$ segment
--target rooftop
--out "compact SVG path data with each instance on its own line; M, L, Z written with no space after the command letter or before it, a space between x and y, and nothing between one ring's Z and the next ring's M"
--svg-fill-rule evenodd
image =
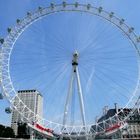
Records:
M18 94L21 93L37 93L41 96L43 95L38 91L35 89L31 89L29 90L20 90L19 89Z

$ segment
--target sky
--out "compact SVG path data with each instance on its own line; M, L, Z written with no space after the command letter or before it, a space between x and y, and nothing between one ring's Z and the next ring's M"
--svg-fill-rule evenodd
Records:
M62 14L58 14L50 16L39 21L24 32L15 45L11 59L11 77L16 90L25 89L36 88L44 95L44 106L52 110L44 110L44 115L47 119L51 119L54 115L53 121L58 121L62 116L64 101L65 100L68 87L71 68L71 65L67 66L71 61L71 55L75 49L79 51L82 57L80 57L79 71L81 72L81 81L82 85L86 85L83 91L85 100L85 108L87 108L87 117L90 123L93 121L98 112L97 111L101 112L104 105L108 102L109 107L112 107L113 102L118 102L123 105L127 102L126 96L130 98L131 94L123 94L127 91L130 92L134 87L136 81L137 75L136 67L137 61L135 57L134 51L129 43L115 27L95 17L92 20L90 15L69 13ZM51 1L45 0L0 0L0 37L5 37L7 33L6 29L15 25L16 19L25 17L27 11L34 11L38 6L47 7L50 2L59 3L63 1L55 0ZM127 23L135 28L135 31L139 36L140 32L140 17L139 13L140 5L140 1L138 0L79 0L79 3L90 3L98 7L101 6L107 11L112 11L119 17L124 18ZM0 101L0 124L10 125L11 117L10 115L5 113L5 108L9 106L9 104L6 99ZM71 108L71 114L68 119L76 118L78 121L80 112L79 111L75 112L76 116L72 116L74 112L74 108ZM79 110L78 108L79 102L75 102L78 97L77 94L73 95L73 103L75 110ZM115 66L105 65L108 63L115 63ZM75 86L72 92L76 93L77 86ZM95 61L88 61L90 60L98 58L99 62ZM92 49L92 42L97 48ZM85 43L89 49L84 49ZM55 107L59 104L59 107L56 111ZM104 46L108 46L107 49L103 50ZM68 2L75 2L75 0L71 0ZM98 52L98 48L101 48L102 50ZM130 80L125 78L130 76ZM55 97L51 94L55 92ZM95 94L89 94L94 91ZM64 82L66 84L59 85ZM112 49L112 44L115 47ZM124 44L126 45L121 45L118 43ZM115 72L116 77L113 76ZM61 57L58 56L62 53ZM108 35L108 41L106 38ZM60 48L64 46L64 49ZM90 104L86 104L86 103L90 102ZM107 78L109 74L109 79ZM90 115L93 114L93 117ZM118 53L114 52L118 51ZM42 83L46 82L46 84Z

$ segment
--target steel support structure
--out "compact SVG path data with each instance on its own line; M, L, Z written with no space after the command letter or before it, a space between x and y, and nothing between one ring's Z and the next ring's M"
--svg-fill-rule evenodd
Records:
M82 119L83 127L84 129L86 125L85 114L85 110L84 106L83 95L81 85L79 72L78 67L78 59L79 55L77 51L75 51L73 55L72 64L72 72L71 76L70 83L67 96L65 107L64 111L63 124L64 128L63 126L64 129L66 124L68 112L70 102L72 97L73 91L74 79L77 81L78 93L80 104L81 115Z
M36 114L33 113L32 110L25 105L20 98L18 98L18 102L16 106L13 101L15 98L17 93L13 85L13 84L10 73L10 60L13 48L16 42L23 32L30 26L35 22L49 15L65 12L76 12L85 13L102 18L104 20L109 22L120 30L125 36L133 45L132 45L136 51L138 67L138 78L137 83L135 89L132 94L133 95L128 102L124 108L131 107L129 106L133 107L132 111L130 111L129 115L125 116L125 119L120 121L125 121L135 110L137 100L139 95L140 87L140 37L136 35L135 31L134 33L134 28L129 26L125 23L125 20L120 18L116 17L114 13L105 11L102 7L95 7L90 4L70 3L64 2L61 4L55 4L51 3L50 6L46 7L38 7L38 9L32 12L27 12L27 14L24 18L20 19L19 20L18 18L16 23L12 28L8 28L8 34L4 39L0 39L0 47L1 45L0 54L0 84L1 84L4 95L8 100L12 106L14 106L17 111L24 117L26 117L24 115L18 107L19 104L22 104L23 108L23 112L24 111L29 114L26 118L30 123L31 117L30 113L31 114L35 114L33 115L39 117L40 122L45 126L50 128L59 134L61 134L64 136L71 137L79 137L82 135L82 131L83 125L75 126L66 126L67 131L68 130L75 130L76 134L80 134L75 136L71 134L71 131L64 134L62 134L62 129L62 124L53 122L44 118L40 117ZM96 125L96 129L97 128L101 129L101 132L105 130L101 125L92 123L94 124L92 124L86 125L86 130L87 130L85 134L87 136L96 135L98 131L94 130L90 134L91 126ZM81 109L82 116L83 123L84 125L85 116L82 93L81 86L78 87L79 93L79 99L81 99L80 103ZM78 70L78 62L76 62L76 60L78 61L78 57L73 57L74 62L76 63L72 62L73 69L74 78L78 79L79 72L77 72ZM68 98L68 103L66 103L64 112L65 112L63 124L66 124L67 113L66 113L68 110L66 106L69 106L69 103L70 97L66 97ZM116 123L121 120L118 117L118 112L115 116L111 117L111 121ZM107 119L105 123L109 124ZM81 84L78 81L79 85ZM123 112L123 108L122 111L120 112Z

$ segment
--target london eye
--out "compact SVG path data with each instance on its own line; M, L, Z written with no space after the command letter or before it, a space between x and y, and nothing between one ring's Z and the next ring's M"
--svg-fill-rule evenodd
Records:
M61 4L57 4L51 3L47 8L39 7L33 12L27 12L27 14L24 18L16 20L16 25L7 29L8 34L5 38L0 40L2 45L1 52L1 83L3 91L5 95L11 104L28 122L30 126L41 128L44 132L48 127L49 131L64 137L75 137L95 135L100 132L103 132L113 124L125 122L128 116L133 113L133 109L127 114L123 112L123 108L135 108L139 93L140 83L140 70L139 61L140 57L139 46L140 38L135 33L133 27L130 27L126 24L124 19L121 19L115 16L114 12L107 12L101 7L95 7L89 4L71 3L64 2ZM36 114L27 106L23 102L18 96L17 91L21 89L31 89L33 88L37 90L43 95L43 117ZM102 122L96 122L95 119L99 114L104 106L112 107L116 102L122 109L112 117ZM121 112L123 114L123 118L119 118L117 114ZM18 110L18 105L22 106L23 110ZM96 126L97 129L91 130L92 126ZM19 103L14 104L15 97ZM25 110L28 115L25 115Z

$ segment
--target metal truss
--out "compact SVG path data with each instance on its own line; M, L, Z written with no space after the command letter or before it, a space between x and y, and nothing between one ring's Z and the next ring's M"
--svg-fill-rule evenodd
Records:
M28 120L29 124L31 124L32 120L32 118L38 118L36 121L41 124L45 127L46 126L54 130L57 134L68 137L74 137L93 136L101 132L104 132L106 128L118 122L124 122L128 116L134 112L136 108L136 104L138 99L140 88L140 48L139 50L140 38L134 32L134 28L130 27L126 24L124 19L121 19L115 16L114 12L110 12L104 11L102 7L93 7L92 5L88 4L80 4L76 2L77 3L68 4L70 3L63 2L62 4L56 5L52 3L51 2L50 6L45 8L39 7L36 11L32 12L27 12L27 16L22 19L17 19L16 24L16 25L11 28L7 28L8 34L4 39L0 39L1 46L0 51L0 80L2 87L4 93L7 98L13 107L24 117ZM64 116L64 119L63 124L56 123L51 121L52 120L47 120L44 118L42 118L30 110L22 101L17 95L17 91L14 89L10 74L10 68L9 70L10 61L10 57L15 43L18 39L21 34L30 26L35 22L49 15L56 14L54 13L58 13L62 12L82 12L93 15L94 16L98 16L107 21L111 23L115 26L130 40L133 45L131 45L135 48L138 60L139 73L136 87L132 97L124 108L130 107L134 107L130 112L129 114L125 114L122 108L121 112L124 114L124 117L120 119L118 115L120 112L114 116L102 122L94 124L86 125L85 118L83 101L82 100L82 93L80 85L80 81L79 77L78 68L76 73L77 83L79 86L79 95L81 103L81 109L83 124L79 126L70 126L66 125L66 115L65 115ZM64 114L68 111L67 110L67 106L68 104L67 102L66 104ZM18 100L17 104L14 104L15 97ZM23 110L19 110L19 105L21 105ZM64 134L62 128L65 127L66 129ZM96 127L96 129L92 129L91 125ZM70 89L69 92L71 92L71 84L70 85ZM72 78L70 83L74 80ZM69 96L68 98L68 102L69 102ZM82 129L85 128L85 130Z

